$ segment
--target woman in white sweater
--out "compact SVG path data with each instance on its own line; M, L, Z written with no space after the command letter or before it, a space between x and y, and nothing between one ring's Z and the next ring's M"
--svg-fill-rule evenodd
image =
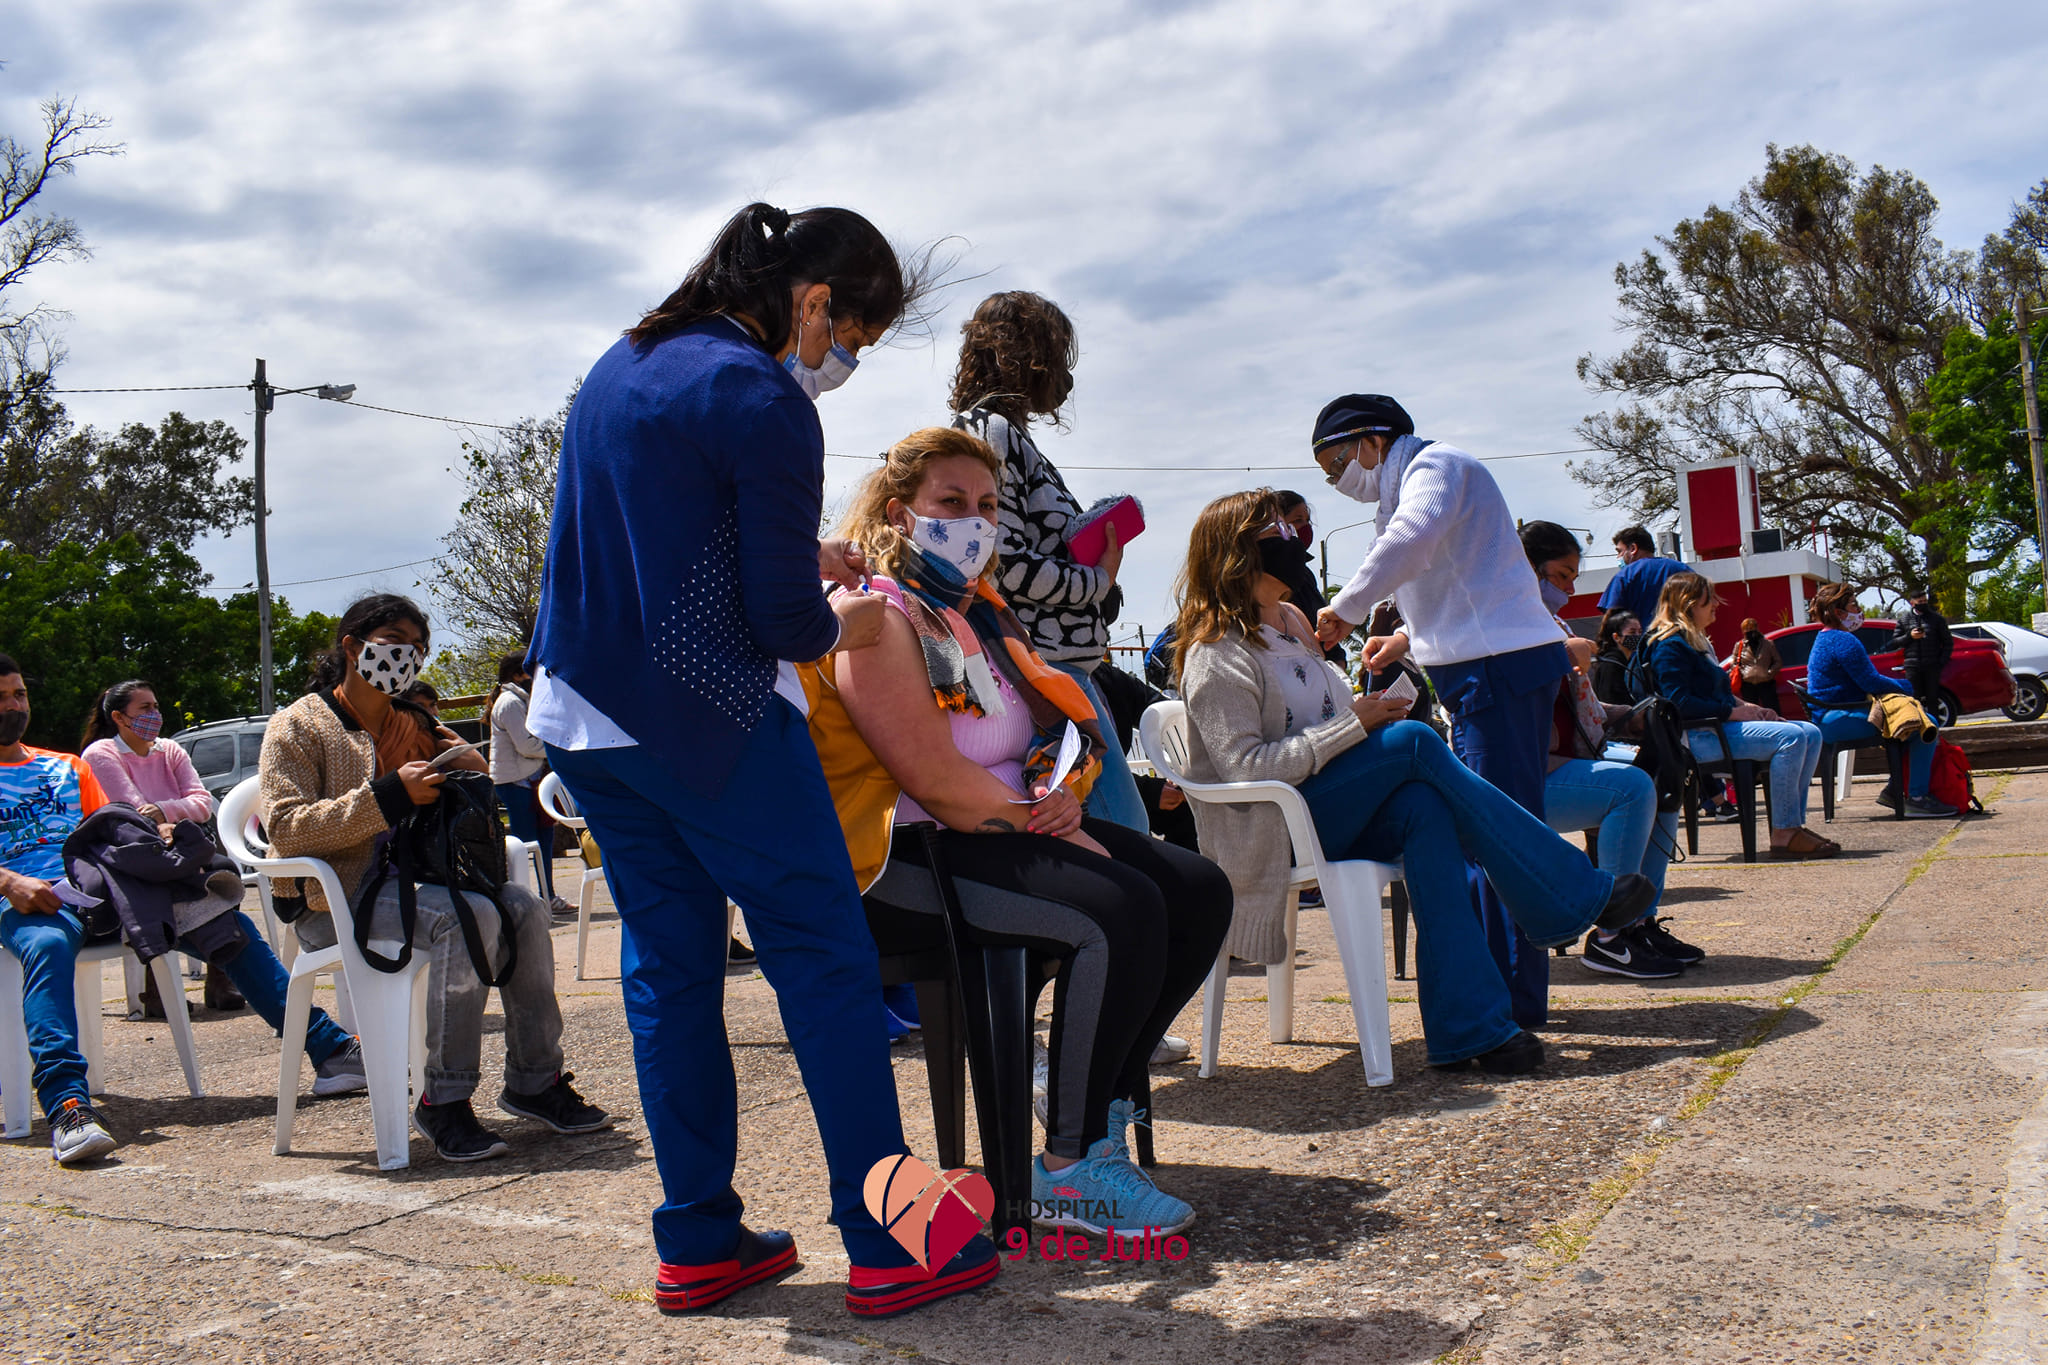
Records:
M1410 653L1424 667L1453 727L1452 748L1470 768L1542 820L1552 704L1572 664L1526 564L1513 520L1497 485L1481 463L1466 451L1414 436L1414 422L1398 403L1384 395L1354 394L1333 401L1320 413L1312 438L1314 456L1336 490L1361 502L1377 502L1376 539L1350 582L1319 616L1315 635L1326 648L1349 636L1382 598L1393 596L1406 623L1401 632L1366 641L1363 662L1376 672ZM1480 885L1480 905L1489 945L1510 986L1515 1020L1531 1030L1547 1022L1548 957L1517 926L1494 885Z
M1648 907L1654 888L1639 874L1616 876L1595 869L1580 852L1458 761L1430 727L1404 719L1406 704L1374 695L1353 697L1342 675L1323 659L1306 618L1286 601L1287 587L1271 570L1285 563L1275 495L1264 489L1219 498L1198 515L1181 581L1177 670L1190 721L1188 775L1200 782L1278 780L1300 787L1329 858L1403 861L1419 930L1417 978L1430 1064L1455 1067L1475 1058L1488 1072L1524 1072L1542 1064L1542 1044L1512 1018L1508 988L1473 912L1466 855L1477 860L1538 949L1570 941L1595 923L1611 926L1632 922ZM1226 945L1235 956L1271 963L1284 960L1284 891L1289 845L1278 809L1270 804L1202 805L1195 807L1203 852L1225 869L1235 891L1236 911Z
M555 916L565 916L573 908L554 892L552 867L554 821L542 810L537 788L546 767L544 742L530 732L527 722L531 677L524 649L503 655L498 666L498 680L485 705L489 729L489 762L491 778L515 838L542 846L543 894Z

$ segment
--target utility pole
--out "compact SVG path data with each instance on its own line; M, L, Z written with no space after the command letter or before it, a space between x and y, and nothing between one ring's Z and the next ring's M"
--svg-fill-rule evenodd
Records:
M2020 348L2022 388L2027 427L2036 516L2037 545L2044 590L2044 607L2048 607L2048 481L2044 481L2042 436L2035 367L2030 334L2035 314L2027 298L2016 298L2015 309Z
M267 550L266 524L267 520L265 445L266 416L274 404L274 390L267 384L266 360L257 357L252 387L255 397L254 442L255 545L259 617L260 715L268 716L275 710L272 641L272 607Z

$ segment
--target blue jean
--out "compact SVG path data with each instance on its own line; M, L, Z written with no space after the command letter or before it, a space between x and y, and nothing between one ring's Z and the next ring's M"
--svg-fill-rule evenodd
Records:
M1086 814L1141 832L1149 832L1149 815L1130 772L1125 754L1116 744L1116 729L1113 718L1102 696L1091 681L1089 668L1077 663L1055 662L1050 665L1079 682L1096 713L1097 721L1106 742L1102 770L1085 804Z
M1452 1061L1486 1051L1512 1037L1518 1024L1508 984L1474 910L1466 859L1475 860L1536 951L1575 940L1595 920L1613 891L1614 877L1591 866L1584 856L1505 794L1457 760L1432 728L1404 720L1377 728L1300 785L1327 856L1402 862L1419 930L1417 960L1419 992L1431 1062Z
M1606 760L1566 760L1547 776L1545 788L1545 823L1554 830L1567 834L1587 829L1598 829L1599 867L1615 875L1637 872L1651 880L1661 901L1670 854L1677 844L1678 812L1658 813L1655 784L1646 772L1630 763ZM1655 914L1655 902L1645 916Z
M514 837L524 842L538 843L542 850L540 895L544 900L554 897L553 869L552 822L543 823L537 790L533 785L508 783L495 785L495 790Z
M1868 721L1867 713L1842 710L1820 710L1814 718L1824 741L1845 746L1878 743L1880 738L1879 730ZM1908 797L1917 798L1927 797L1938 740L1908 740L1906 747Z
M80 1049L75 994L77 956L84 941L83 923L67 908L50 914L25 914L10 907L0 913L0 942L21 961L24 973L24 1014L38 1099L47 1118L68 1099L89 1100L87 1065ZM245 914L234 912L249 942L223 965L231 980L274 1032L282 1027L288 978L273 952ZM309 1020L305 1049L316 1067L349 1038L322 1010L314 1008ZM165 1000L166 1008L181 1008L182 1000Z
M1452 746L1459 759L1541 822L1544 812L1544 781L1557 685L1570 669L1569 657L1562 642L1430 669L1429 677L1452 724ZM1549 955L1536 946L1508 911L1499 883L1475 875L1475 889L1491 949L1508 983L1515 1017L1523 1028L1534 1029L1547 1023Z
M1806 824L1811 785L1819 759L1822 732L1808 721L1726 722L1723 728L1734 751L1732 758L1769 762L1768 778L1771 807L1771 824L1774 829L1794 829ZM1689 748L1696 758L1708 762L1720 761L1724 755L1712 728L1688 728L1684 733Z
M785 701L772 697L723 790L714 799L698 794L640 747L547 752L603 850L608 884L623 924L623 992L647 1127L664 1193L653 1219L656 1250L665 1264L700 1265L726 1260L737 1244L743 1202L732 1186L738 1137L737 1094L723 1011L727 896L743 906L761 969L776 992L783 1024L817 1122L829 1170L832 1213L853 1264L896 1268L910 1259L865 1208L862 1185L876 1161L905 1152L887 1036L881 1026L879 961L828 789L804 721Z

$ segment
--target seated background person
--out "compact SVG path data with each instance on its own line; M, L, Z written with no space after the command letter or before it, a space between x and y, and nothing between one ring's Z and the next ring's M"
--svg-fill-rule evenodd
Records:
M53 1159L68 1165L106 1154L118 1144L90 1103L86 1063L79 1046L75 996L76 959L87 933L78 912L58 900L50 885L65 878L61 846L85 818L108 802L92 769L82 758L22 745L30 714L28 689L15 660L0 654L0 889L9 905L0 915L0 943L21 961L24 975L24 1012L37 1097L51 1125ZM246 914L234 915L245 942L226 962L228 973L274 1030L282 1026L287 977ZM309 1020L305 1050L316 1066L315 1094L334 1094L364 1086L359 1049L322 1010L315 1008Z
M1641 642L1643 629L1641 621L1626 609L1614 608L1603 614L1595 642L1596 651L1591 672L1595 693L1603 703L1626 706L1632 705L1626 677L1629 659Z
M1711 583L1699 574L1679 573L1667 579L1657 613L1640 649L1646 651L1644 669L1658 694L1675 704L1682 722L1721 720L1736 758L1769 762L1772 858L1788 861L1837 856L1841 846L1805 827L1811 783L1817 766L1821 740L1819 730L1809 722L1783 720L1776 712L1736 699L1707 634L1720 603ZM1685 730L1686 743L1695 756L1709 762L1723 758L1714 730L1702 727Z
M1656 783L1626 749L1613 760L1606 756L1607 727L1626 721L1629 708L1600 702L1585 671L1594 658L1590 641L1571 639L1575 672L1559 695L1545 791L1545 823L1562 834L1597 829L1598 866L1611 873L1639 872L1653 883L1660 901L1669 858L1676 847L1678 811L1659 812ZM1588 933L1581 960L1590 970L1639 979L1670 978L1706 954L1679 940L1663 927L1654 903L1641 921L1613 932L1596 928ZM1568 528L1546 521L1529 521L1519 529L1524 552L1537 576L1546 606L1558 611L1571 597L1583 550ZM1582 735L1574 695L1583 686L1602 724L1597 733Z
M1300 787L1328 858L1403 861L1419 936L1415 970L1430 1064L1455 1067L1475 1058L1491 1073L1527 1072L1543 1063L1542 1042L1513 1022L1507 983L1485 941L1467 873L1468 850L1488 874L1506 907L1533 944L1543 949L1573 940L1595 923L1631 924L1648 908L1653 890L1644 877L1604 873L1507 795L1460 763L1432 728L1404 719L1407 703L1371 694L1354 697L1342 674L1327 664L1308 619L1286 601L1287 587L1266 565L1286 563L1274 495L1265 488L1218 498L1198 514L1179 582L1178 670L1189 719L1188 777L1205 782L1280 780ZM1279 809L1268 803L1230 807L1204 802L1195 805L1202 848L1228 872L1238 907L1227 945L1238 958L1265 963L1285 961L1284 904L1290 845Z
M1815 708L1812 718L1824 740L1840 744L1876 743L1880 733L1867 717L1873 697L1889 694L1915 695L1913 686L1879 673L1856 632L1865 622L1851 587L1835 582L1819 589L1810 605L1810 616L1825 627L1814 635L1805 686ZM1925 737L1907 742L1907 785L1905 814L1909 818L1952 818L1961 812L1928 794L1938 740L1931 728ZM1876 799L1880 804L1897 811L1900 795L1889 783Z
M1022 945L1060 959L1051 1030L1045 1148L1033 1165L1033 1199L1044 1210L1058 1199L1113 1209L1118 1232L1179 1229L1194 1217L1189 1205L1158 1190L1130 1157L1123 1129L1138 1116L1127 1099L1168 1027L1215 962L1230 915L1230 886L1213 864L1195 854L1106 820L1086 816L1072 784L1046 790L1050 757L1070 721L1099 746L1095 707L1069 677L1043 663L992 585L1000 465L990 446L966 432L930 427L901 440L860 488L838 534L860 543L879 572L872 589L894 604L879 644L803 667L812 731L879 942L929 930L924 914L939 912L923 832L898 827L933 820L967 921L988 944ZM1108 1229L1077 1213L1038 1220L1100 1233Z
M425 615L406 597L381 594L358 600L340 618L334 647L318 661L310 693L274 715L265 733L260 767L264 826L277 857L311 856L332 863L341 885L357 896L383 852L379 839L416 806L433 804L445 779L428 761L458 740L400 697L424 657L429 635ZM470 959L452 902L443 886L419 885L413 943L429 960L426 1087L412 1121L445 1161L473 1161L503 1155L508 1144L478 1122L469 1099L479 1081L483 1017L488 992ZM524 888L508 881L499 894L518 946L517 968L500 989L505 1019L506 1065L500 1110L540 1121L560 1133L587 1133L610 1126L609 1116L577 1095L563 1069L548 906ZM303 945L315 950L334 945L337 932L318 883L304 883L307 911L292 923ZM399 938L395 882L387 881L376 905L373 937ZM498 940L492 908L481 896L469 896L486 945ZM450 763L481 772L487 768L473 751Z
M126 803L151 820L170 825L187 818L203 825L214 813L215 804L181 745L159 738L163 718L153 687L144 680L126 680L101 691L81 735L81 752L110 801ZM236 992L223 966L208 964L203 998L208 1009L231 1011L246 1008L246 999ZM142 1000L145 1017L163 1017L163 1003L157 996L154 974L147 976Z

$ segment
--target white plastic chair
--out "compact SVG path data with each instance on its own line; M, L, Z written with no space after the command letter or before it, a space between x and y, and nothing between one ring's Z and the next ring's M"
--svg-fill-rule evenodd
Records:
M586 865L580 882L578 900L578 923L575 974L577 980L585 980L585 965L588 939L597 888L605 883L605 872L603 866L591 867ZM575 831L583 831L588 823L575 810L573 801L557 774L550 772L543 777L539 789L539 797L544 810L556 822Z
M333 919L337 945L319 951L299 951L291 965L282 1038L274 1152L289 1155L315 976L335 972L337 995L348 1000L353 1018L343 1025L354 1030L363 1054L380 1170L394 1170L409 1167L411 1101L424 1082L426 1056L427 963L419 953L398 973L384 973L370 966L355 943L351 905L331 865L311 857L272 858L258 830L259 778L252 777L237 785L222 802L217 825L225 852L266 879L281 877L317 879ZM381 954L394 955L400 945L394 940L371 940Z
M1177 785L1192 801L1222 804L1273 803L1281 809L1292 843L1294 865L1288 874L1285 919L1286 960L1267 966L1270 1040L1279 1044L1293 1041L1294 963L1300 893L1319 886L1332 923L1349 994L1368 1084L1381 1087L1393 1083L1381 900L1386 884L1402 875L1397 867L1363 860L1329 861L1325 857L1304 799L1294 786L1276 780L1204 784L1187 778L1187 720L1184 702L1166 701L1153 704L1141 717L1140 738L1154 771ZM1221 952L1204 988L1203 1048L1199 1075L1207 1079L1215 1073L1230 958L1227 949Z
M541 852L539 843L534 841L521 841L509 833L505 838L507 875L537 896L541 896L542 878Z
M23 1011L25 983L22 962L11 952L0 948L0 1136L15 1138L28 1135L32 1121L33 1068ZM134 961L134 955L120 942L87 946L78 953L74 989L80 1051L87 1061L89 1093L104 1094L102 1017L103 963L118 959ZM173 967L174 955L166 952L148 964L166 1006L167 1022L183 1068L189 1093L196 1098L205 1094L179 978Z

